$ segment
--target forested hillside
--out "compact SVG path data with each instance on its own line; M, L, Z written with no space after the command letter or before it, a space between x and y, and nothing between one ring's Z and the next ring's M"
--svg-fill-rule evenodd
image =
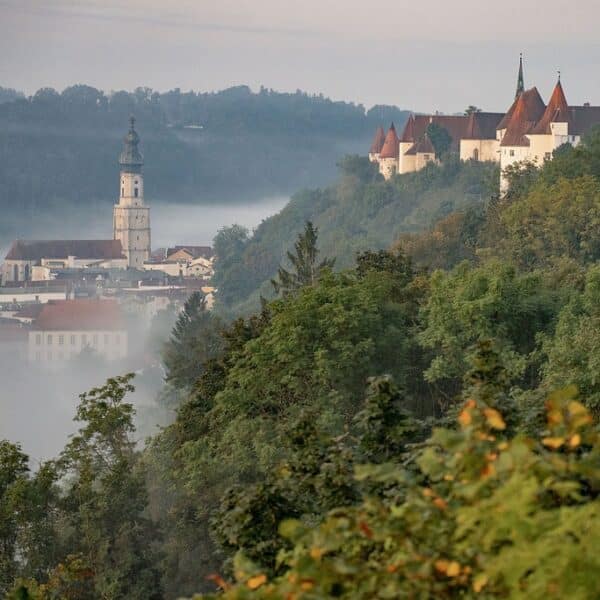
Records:
M370 163L366 157L347 156L339 162L339 180L333 185L319 189L306 189L297 193L280 213L265 220L252 234L237 226L225 228L215 238L215 248L219 257L216 267L215 284L219 289L219 303L222 310L243 313L258 307L260 295L271 298L272 290L269 282L307 219L319 228L321 252L326 256L335 256L337 269L353 266L356 253L387 248L403 234L421 231L456 210L463 209L474 215L481 212L486 201L498 192L499 171L494 164L472 162L462 163L454 156L448 156L441 166L432 164L422 171L384 181L375 164Z
M249 202L262 196L289 194L301 187L324 184L334 177L336 158L346 152L364 151L377 124L394 120L401 125L407 114L394 107L375 107L367 112L361 106L302 93L286 94L264 89L255 94L245 85L214 93L183 92L176 90L161 94L146 88L107 94L90 86L76 85L59 92L45 87L29 98L20 97L14 90L0 89L0 208L3 212L0 234L23 228L32 217L83 207L110 206L114 200L117 161L130 114L136 114L145 157L147 190L153 202L189 202L202 203L240 201Z
M29 472L27 458L16 444L0 442L0 592L13 599L177 598L203 592L202 598L258 599L487 598L597 598L600 536L600 382L597 376L600 355L600 132L594 133L578 149L562 148L540 169L525 164L513 170L509 195L458 205L420 233L401 234L389 248L335 256L323 250L325 234L307 222L291 240L288 259L274 275L275 296L251 316L228 322L206 308L200 295L189 299L164 350L166 385L159 401L177 408L173 422L144 444L137 444L127 395L136 381L130 374L82 395L76 416L81 429L57 459ZM414 188L420 177L402 177L384 186L362 168L344 176L341 183L361 195L376 186L392 191ZM450 163L421 176L435 182L451 169L450 185L476 171Z

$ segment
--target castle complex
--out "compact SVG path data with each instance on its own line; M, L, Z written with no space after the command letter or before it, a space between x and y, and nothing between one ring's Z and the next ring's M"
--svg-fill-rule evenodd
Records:
M439 160L431 134L442 129L447 131L450 151L458 154L461 160L490 161L499 163L501 168L501 191L506 192L508 185L504 170L511 165L524 161L530 161L539 165L552 158L552 152L563 144L578 145L582 137L595 125L600 124L600 107L587 104L580 106L569 106L559 77L548 104L544 103L536 87L525 91L522 57L520 61L515 99L506 113L474 112L463 116L429 115L411 115L399 137L393 124L386 134L381 127L377 130L369 152L369 160L378 163L380 172L388 180L394 175L414 172L423 168L430 162Z

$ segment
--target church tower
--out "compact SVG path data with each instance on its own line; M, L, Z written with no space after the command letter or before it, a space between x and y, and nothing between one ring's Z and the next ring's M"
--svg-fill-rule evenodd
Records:
M151 244L149 207L144 204L142 167L143 163L143 157L138 148L140 138L134 128L135 122L133 115L130 119L130 128L124 139L124 148L119 157L120 171L120 193L119 202L114 206L113 219L113 238L120 240L129 267L142 269L144 262L150 259Z

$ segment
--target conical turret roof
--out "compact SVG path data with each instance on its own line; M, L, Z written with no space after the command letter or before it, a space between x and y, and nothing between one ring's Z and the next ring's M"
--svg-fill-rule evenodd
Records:
M139 137L135 129L135 119L132 115L130 118L130 127L128 132L124 138L124 147L119 158L119 163L123 170L134 172L140 172L143 165L143 156L139 150Z
M507 130L501 142L501 146L529 146L529 141L525 136L530 133L544 113L546 107L536 87L520 95L515 104L507 126Z
M415 122L415 118L414 114L411 114L405 125L400 141L406 143L410 142L414 142L416 137Z
M399 158L399 139L396 132L394 124L392 123L387 133L384 144L381 150L380 158Z
M569 108L560 79L560 76L545 111L542 117L532 132L532 134L551 134L551 129L550 124L560 122L570 122Z
M385 142L386 135L382 127L380 125L376 132L371 145L369 153L372 154L379 154L381 151Z

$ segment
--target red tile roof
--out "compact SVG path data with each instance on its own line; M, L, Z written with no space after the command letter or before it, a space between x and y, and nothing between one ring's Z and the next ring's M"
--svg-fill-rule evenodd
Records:
M544 113L546 107L536 87L520 95L516 102L504 136L501 142L501 146L529 146L529 141L526 135L531 132Z
M389 129L385 139L385 142L381 150L380 158L399 158L399 139L396 132L394 124L392 122L390 129Z
M417 134L415 128L416 126L415 121L415 115L411 114L406 123L400 139L401 142L406 143L414 143L417 138Z
M458 153L461 139L496 139L496 127L503 117L502 113L474 113L468 116L460 115L411 115L406 124L400 141L416 143L422 139L430 123L434 123L446 130L452 139L451 150Z
M180 251L187 251L193 258L197 258L202 257L207 259L211 258L214 254L213 248L208 246L179 245L175 246L167 249L165 259L167 259L173 254Z
M551 123L559 123L570 122L571 117L568 104L560 81L560 79L555 87L545 111L541 119L534 128L531 133L540 135L552 133L551 128Z
M120 240L16 240L11 247L6 257L7 260L27 260L38 261L43 258L54 259L62 259L72 256L88 259L117 259L124 258Z
M373 139L369 152L371 154L376 154L380 153L382 148L385 142L385 133L381 125L377 130Z
M435 153L435 149L428 135L426 133L419 141L415 146L415 153L426 153L433 154Z
M571 120L569 126L569 134L574 135L584 135L589 132L591 128L600 124L600 107L596 106L575 106L570 108Z
M123 317L119 306L115 300L82 299L51 301L44 305L32 328L37 331L46 331L50 330L59 331L111 331L124 329Z
M495 139L499 123L503 120L504 114L500 113L474 112L469 115L466 130L461 139L475 139L479 140L484 139Z

